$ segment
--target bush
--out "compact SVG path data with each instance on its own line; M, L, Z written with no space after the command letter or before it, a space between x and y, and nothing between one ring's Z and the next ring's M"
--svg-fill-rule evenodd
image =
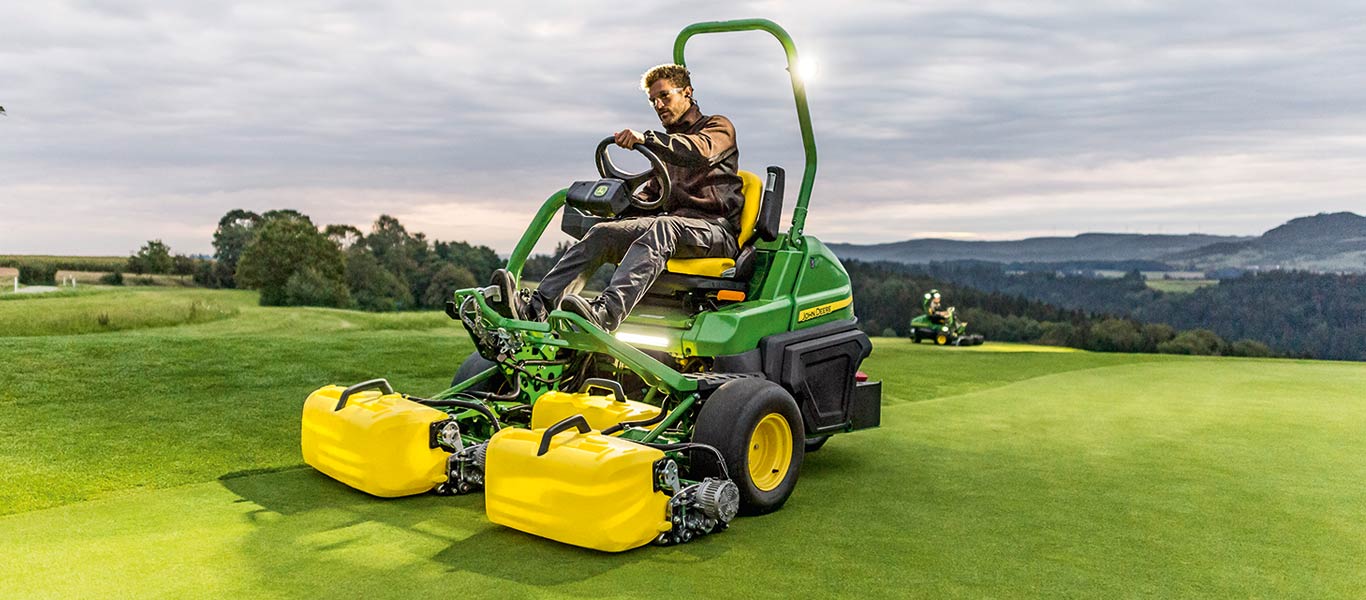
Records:
M24 285L56 285L56 273L59 269L55 263L35 262L19 267L19 282Z
M1071 323L1063 322L1045 322L1041 324L1041 333L1038 339L1039 344L1059 346L1070 346L1076 335L1076 329Z
M474 287L478 285L473 274L466 269L448 263L441 266L431 278L423 298L423 306L430 308L439 308L444 306L445 302L452 299L456 290Z
M1138 352L1142 350L1144 340L1140 329L1136 323L1124 319L1108 318L1094 324L1091 328L1092 344L1093 349L1106 352Z
M177 275L195 275L197 263L203 262L184 255L175 255L172 259L171 273Z
M1172 354L1201 355L1218 355L1224 345L1224 341L1212 331L1204 329L1195 329L1180 333L1174 339L1157 345L1157 351L1161 353Z
M1266 344L1252 340L1245 339L1237 341L1230 345L1228 353L1233 356L1250 357L1270 357L1273 355L1271 350Z
M413 300L407 284L392 273L385 270L375 257L361 249L354 249L348 253L345 269L346 282L356 306L362 310L373 311L388 311L399 310L413 306Z
M328 279L312 268L304 267L295 272L287 281L284 290L286 304L292 306L318 306L343 308L351 306L351 298L344 284L340 281Z
M897 337L898 335L895 329L889 327L882 330L880 335L883 337Z
M99 280L101 284L119 286L124 285L124 277L122 272L118 271L115 271L101 276Z
M226 264L216 260L202 260L197 262L192 279L199 286L210 288L233 288L234 277L230 269Z
M1156 352L1159 344L1173 339L1176 335L1175 329L1166 324L1158 323L1150 323L1142 326L1141 331L1144 347L1144 352Z

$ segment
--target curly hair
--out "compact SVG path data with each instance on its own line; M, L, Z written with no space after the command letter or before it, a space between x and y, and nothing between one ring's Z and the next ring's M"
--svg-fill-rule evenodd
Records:
M691 87L690 74L686 67L676 64L662 64L653 67L643 74L641 84L642 90L648 91L657 80L666 79L678 87Z

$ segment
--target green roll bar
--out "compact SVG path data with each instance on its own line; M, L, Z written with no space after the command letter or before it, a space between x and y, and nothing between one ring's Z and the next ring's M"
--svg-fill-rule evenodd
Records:
M737 20L695 23L684 28L678 35L674 44L673 59L676 64L685 65L684 48L688 39L698 34L760 30L772 34L782 45L786 54L789 74L792 84L805 154L805 169L787 240L789 244L800 246L802 237L809 199L817 167L817 154L804 85L797 68L798 58L797 51L791 37L781 26L767 19L742 19Z

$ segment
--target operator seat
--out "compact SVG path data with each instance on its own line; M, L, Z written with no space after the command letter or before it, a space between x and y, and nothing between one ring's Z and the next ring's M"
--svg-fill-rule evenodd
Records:
M650 291L651 295L675 295L688 292L717 293L727 290L728 294L719 294L721 300L743 300L754 269L754 240L756 235L766 241L777 240L784 184L784 172L781 167L771 166L767 168L767 182L752 172L741 170L743 205L740 216L740 229L736 239L740 254L735 258L703 258L671 259L667 261L666 268Z

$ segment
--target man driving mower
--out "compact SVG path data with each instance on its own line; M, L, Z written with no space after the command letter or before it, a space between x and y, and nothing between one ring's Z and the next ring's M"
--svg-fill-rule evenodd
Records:
M550 310L559 308L578 315L608 332L615 330L665 269L669 258L734 258L738 253L737 235L743 199L734 127L726 116L702 114L693 94L689 72L683 65L665 64L650 69L642 76L642 87L666 131L642 133L627 128L615 134L615 144L630 149L641 143L664 161L673 189L654 212L631 207L617 219L593 225L578 243L571 246L526 300L517 291L515 278L503 268L493 272L492 283L500 290L501 302L496 308L505 315L523 320L545 321ZM576 294L590 275L607 262L618 265L606 289L592 302ZM650 203L661 199L658 181L651 179L635 196Z
M951 316L950 312L942 307L941 293L937 289L933 289L928 293L924 295L923 308L931 323L940 324L944 324L948 322Z

